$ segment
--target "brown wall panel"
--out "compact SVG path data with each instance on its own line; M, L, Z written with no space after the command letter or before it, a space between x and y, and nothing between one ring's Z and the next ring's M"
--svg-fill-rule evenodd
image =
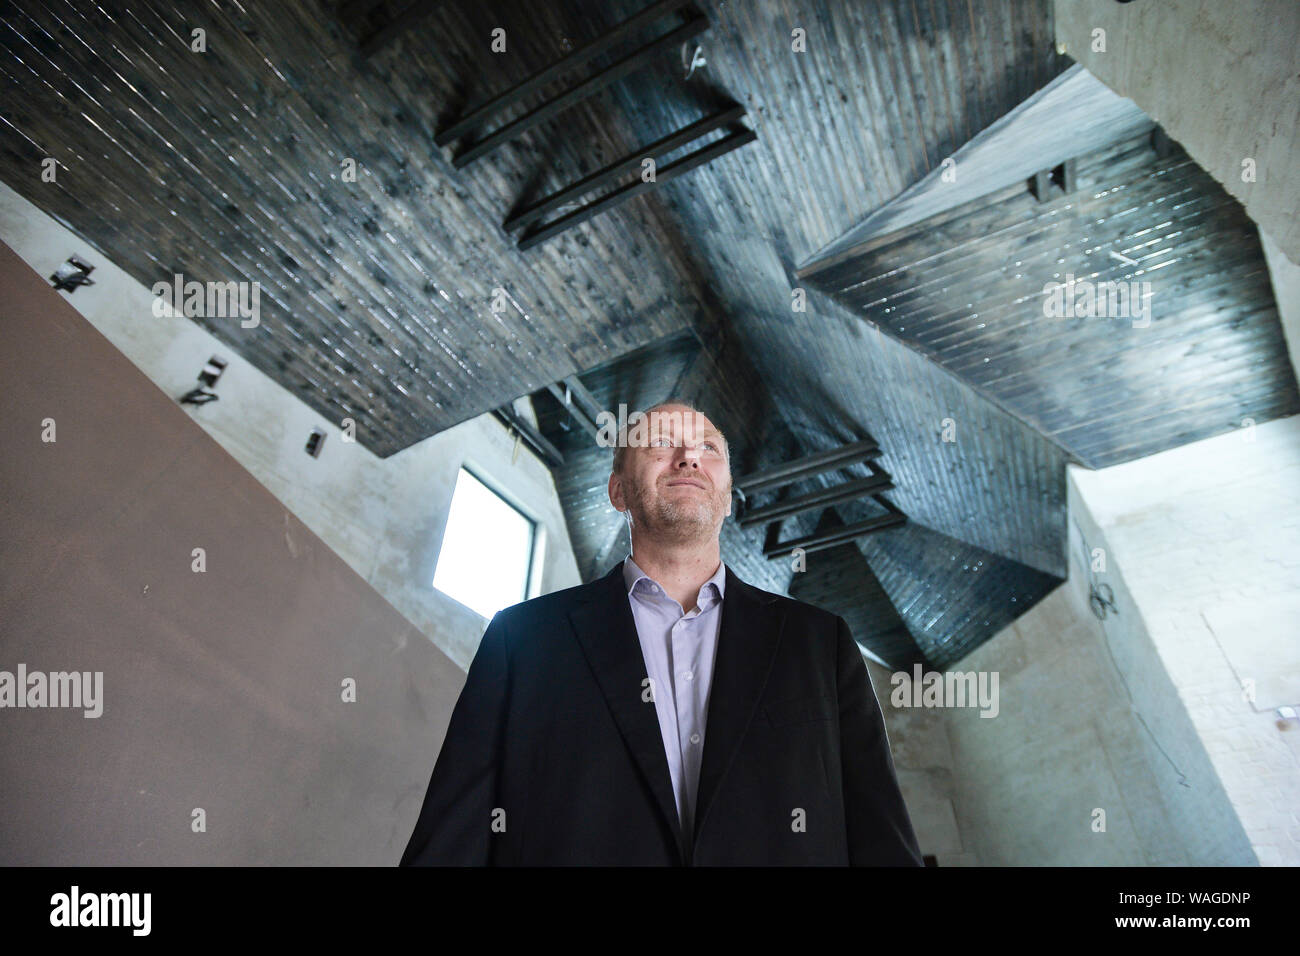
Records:
M102 672L102 716L85 717L82 709L0 707L0 864L396 864L412 826L464 674L233 459L8 248L0 244L0 283L6 346L0 354L0 651L0 670ZM356 679L356 703L341 699L344 679ZM194 809L205 811L207 832L192 832ZM206 572L192 570L194 548L205 549ZM44 419L54 419L56 442L42 441Z

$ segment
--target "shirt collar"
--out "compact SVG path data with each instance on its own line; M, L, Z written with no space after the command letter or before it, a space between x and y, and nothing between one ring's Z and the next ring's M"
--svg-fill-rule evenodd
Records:
M623 576L628 593L631 594L639 581L644 580L659 588L659 593L663 592L662 586L638 567L629 553L623 564ZM712 585L720 602L724 598L725 590L725 563L720 560L719 565L713 576L704 583L700 590L701 595Z

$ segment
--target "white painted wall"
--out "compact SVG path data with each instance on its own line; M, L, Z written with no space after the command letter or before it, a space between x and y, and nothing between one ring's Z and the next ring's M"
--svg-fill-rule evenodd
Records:
M1133 100L1241 203L1253 220L1274 238L1293 263L1300 263L1300 187L1294 174L1296 153L1300 150L1300 58L1296 55L1300 32L1300 4L1292 0L1162 0L1122 4L1111 0L1054 0L1054 18L1057 44L1116 92ZM1253 160L1254 180L1243 179L1243 160Z
M1269 271L1280 320L1287 343L1290 358L1296 378L1300 382L1300 266L1289 260L1281 249L1264 230L1260 230L1259 236Z
M433 588L431 583L458 469L466 463L539 523L540 578L536 594L581 583L562 512L549 471L529 450L516 446L509 432L489 414L468 421L382 460L357 443L343 443L341 431L190 319L154 317L152 291L113 264L105 255L0 182L0 238L40 274L48 276L72 254L95 266L94 285L63 294L86 318L173 400L193 388L200 370L214 354L229 363L216 388L220 401L183 408L290 510L460 666L467 669L486 626L484 618ZM328 435L319 458L309 457L304 448L312 428L322 428Z
M1156 650L1263 865L1300 865L1300 722L1280 718L1277 707L1300 704L1300 416L1291 416L1095 472L1071 468L1070 480L1109 544L1112 567L1122 572Z
M893 707L889 671L871 662L867 665L883 708L900 784L924 853L936 855L939 866L1081 866L1255 865L1256 858L1214 767L1144 627L1143 619L1113 564L1103 578L1111 585L1119 613L1098 621L1087 605L1090 577L1080 560L1082 535L1091 547L1104 543L1077 495L1071 494L1070 576L1067 582L951 669L998 673L998 711L995 717L982 717L978 708L915 709Z
M999 672L1000 713L983 719L975 709L898 709L889 705L890 671L867 662L883 708L900 782L924 852L936 854L940 865L1300 865L1300 722L1281 718L1278 706L1300 706L1300 416L1289 417L1099 471L1069 468L1070 576L1068 582L953 668ZM1087 605L1092 585L1109 585L1116 605L1099 621ZM1091 828L1096 809L1106 811L1106 832ZM1096 548L1105 556L1104 568L1092 568Z
M975 709L898 709L889 704L890 672L872 661L867 664L884 711L900 783L925 853L936 854L940 865L1300 865L1300 721L1282 718L1277 707L1300 707L1300 416L1291 416L1099 471L1069 467L1070 575L1066 583L952 669L999 672L1000 713L983 719ZM1105 584L1116 606L1099 620L1088 607L1090 588ZM1106 811L1106 831L1091 828L1096 809ZM1105 566L1092 567L1099 548Z

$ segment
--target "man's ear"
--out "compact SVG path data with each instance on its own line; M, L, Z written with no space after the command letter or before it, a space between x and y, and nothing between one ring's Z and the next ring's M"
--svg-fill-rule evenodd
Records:
M611 473L607 487L608 495L612 505L620 512L627 510L623 495L622 480L616 473Z

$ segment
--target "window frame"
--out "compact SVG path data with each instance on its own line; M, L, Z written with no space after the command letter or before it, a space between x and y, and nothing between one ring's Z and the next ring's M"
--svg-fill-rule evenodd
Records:
M462 472L466 473L503 504L519 515L527 524L529 531L527 547L527 562L523 578L522 596L505 607L528 600L533 596L535 571L538 563L538 548L543 529L540 521L526 508L520 505L514 495L501 491L501 486L495 481L487 479L478 465L463 460L458 466L451 488L443 530L443 536L434 560L433 572L429 579L429 585L442 596L455 602L481 618L490 621L482 613L466 604L434 583L446 541L446 530L451 520L456 488ZM536 583L540 594L540 577Z

